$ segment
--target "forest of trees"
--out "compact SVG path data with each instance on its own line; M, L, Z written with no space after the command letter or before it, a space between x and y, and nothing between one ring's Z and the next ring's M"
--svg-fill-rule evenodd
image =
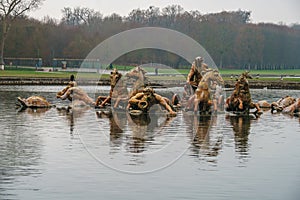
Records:
M180 5L171 5L161 9L152 6L147 9L136 9L131 11L128 15L123 17L115 13L108 16L104 16L98 11L88 8L76 7L78 8L63 8L62 12L63 16L59 21L47 16L41 21L23 16L21 16L13 22L5 46L4 57L14 57L18 58L39 57L43 58L43 65L50 66L53 58L69 58L84 59L93 48L104 40L113 35L123 31L135 28L152 26L172 29L183 33L191 37L204 47L214 60L218 67L224 68L249 69L293 69L300 68L300 58L299 54L300 46L300 26L296 24L291 26L261 23L257 24L251 23L251 12L239 10L237 11L225 11L218 13L206 14L202 14L198 11L185 11ZM162 50L156 50L146 49L129 53L119 58L114 63L123 65L156 62L169 65L175 68L179 68L188 65L185 60L169 52L162 52Z

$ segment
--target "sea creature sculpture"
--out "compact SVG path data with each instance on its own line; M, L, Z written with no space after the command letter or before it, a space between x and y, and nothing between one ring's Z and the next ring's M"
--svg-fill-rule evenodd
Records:
M23 108L49 108L54 106L46 100L47 99L41 96L29 96L31 97L25 98L18 97L17 100L19 104L17 104Z

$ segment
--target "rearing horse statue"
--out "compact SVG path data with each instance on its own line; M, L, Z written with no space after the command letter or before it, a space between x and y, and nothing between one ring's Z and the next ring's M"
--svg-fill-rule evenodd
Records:
M128 99L128 93L127 89L126 84L122 78L122 75L123 74L119 73L117 69L115 69L111 72L110 77L110 91L108 96L98 96L98 97L95 104L101 108L106 106L107 104L111 104L111 99L114 97L116 100L114 107L116 108L121 100L124 99Z
M138 66L127 72L125 76L128 78L133 79L134 81L132 88L129 94L129 98L133 96L139 92L142 92L144 88L148 85L149 81L145 74L147 73L146 71L139 66Z
M230 97L226 99L225 107L226 111L241 112L245 114L249 114L249 110L254 108L256 109L255 113L259 114L263 113L262 112L258 104L252 102L251 96L249 88L249 84L248 79L252 79L252 77L249 73L248 71L245 72L241 74L241 75L236 82L234 90Z
M147 77L145 76L146 72L146 71L141 68L142 67L137 66L125 74L125 78L134 79L131 91L128 93L127 85L127 81L121 73L119 73L117 69L115 69L111 72L110 77L110 91L108 96L99 96L96 101L96 106L101 108L106 106L107 105L112 103L112 99L114 100L114 104L113 106L114 108L118 107L119 103L122 101L128 101L128 99L144 89L148 81Z
M216 90L217 86L224 85L224 81L220 74L218 70L209 69L205 71L203 76L195 92L194 106L194 110L195 112L199 110L200 114L203 113L210 113L211 111L211 107L213 104L213 111L216 112L218 108L218 102L217 98L213 95L212 90ZM220 98L219 95L218 98Z
M187 110L193 109L195 113L196 112L199 111L201 115L201 113L210 113L211 111L211 107L213 104L213 111L217 111L218 110L218 106L223 104L222 97L219 90L218 86L222 86L224 83L224 81L221 76L218 70L212 69L208 69L202 72L202 77L194 94L189 98L186 109ZM218 91L217 93L212 93L213 90Z

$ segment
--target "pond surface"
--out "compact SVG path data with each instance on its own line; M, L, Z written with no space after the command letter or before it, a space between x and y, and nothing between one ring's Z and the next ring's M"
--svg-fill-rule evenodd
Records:
M210 117L201 117L181 111L173 118L168 118L162 113L151 114L139 120L120 110L114 110L110 118L106 111L102 112L94 109L83 109L71 112L62 109L68 102L55 99L55 93L63 87L55 86L0 86L0 199L142 199L279 199L300 199L300 118L279 114L272 114L266 110L259 118L245 117L233 117L225 113ZM32 95L42 95L58 107L45 110L26 110L19 113L16 109L15 104L17 96L28 97ZM263 100L274 101L286 95L300 97L300 90L251 90L253 100ZM93 88L85 87L86 91L93 92ZM101 90L109 90L104 86ZM172 91L180 89L172 87Z

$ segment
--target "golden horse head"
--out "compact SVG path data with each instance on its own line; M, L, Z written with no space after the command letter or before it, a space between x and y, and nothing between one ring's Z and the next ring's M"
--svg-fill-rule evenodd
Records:
M204 70L202 74L203 76L199 84L199 86L201 82L205 82L207 83L209 88L212 89L216 89L216 86L219 85L219 86L224 85L224 81L218 70L214 69L209 69L205 71Z
M115 69L111 72L110 77L110 83L111 87L115 87L118 81L122 78L122 74L117 71L119 70Z

